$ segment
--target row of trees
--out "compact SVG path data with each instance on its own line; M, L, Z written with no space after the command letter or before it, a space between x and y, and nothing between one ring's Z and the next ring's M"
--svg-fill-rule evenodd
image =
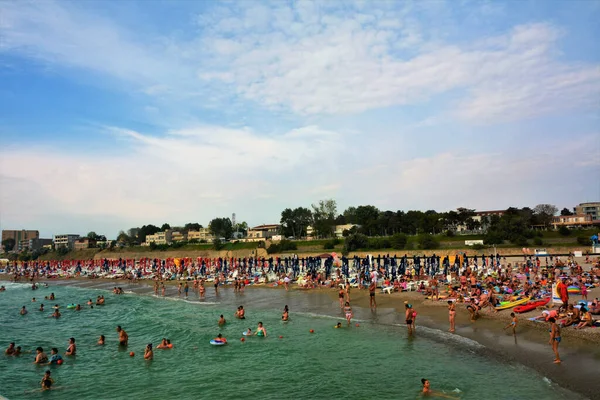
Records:
M303 207L292 209L287 207L281 214L282 234L286 236L301 237L306 236L308 226L312 226L315 237L326 238L333 236L335 225L353 224L360 225L353 231L345 232L345 236L354 233L359 233L369 236L391 236L398 233L413 235L421 233L438 234L447 231L455 231L458 226L463 226L472 231L484 230L493 227L506 218L496 216L484 217L480 219L475 219L475 210L460 207L456 211L438 212L434 210L422 211L382 211L372 205L363 205L355 207L350 207L338 215L336 200L328 199L312 205L311 210ZM520 216L520 220L527 229L533 226L538 227L548 227L558 210L555 206L547 204L541 204L532 209L527 207L520 209L510 207L507 211L508 219L512 220L516 213ZM570 210L564 209L561 213L568 213Z

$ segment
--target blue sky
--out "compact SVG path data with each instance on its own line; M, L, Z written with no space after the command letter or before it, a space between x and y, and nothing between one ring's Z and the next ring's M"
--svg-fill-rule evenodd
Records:
M341 2L331 1L232 2L146 1L51 2L0 1L0 225L2 229L39 229L42 235L95 231L114 238L119 230L144 224L201 222L233 213L251 225L278 222L282 208L310 205L325 197L337 199L339 212L351 205L372 204L384 209L433 209L444 211L463 206L482 210L550 203L569 208L582 201L600 201L600 49L600 1L472 1Z

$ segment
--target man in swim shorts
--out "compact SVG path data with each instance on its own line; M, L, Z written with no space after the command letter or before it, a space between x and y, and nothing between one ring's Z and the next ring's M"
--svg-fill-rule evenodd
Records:
M370 304L370 308L373 310L377 308L376 302L375 300L376 282L377 281L372 281L369 286Z
M116 330L119 334L119 344L122 346L127 346L128 344L128 334L120 327L122 326L117 326Z
M412 327L413 321L413 312L412 305L407 303L405 305L405 320L407 327L409 336L410 335L412 335L413 331Z

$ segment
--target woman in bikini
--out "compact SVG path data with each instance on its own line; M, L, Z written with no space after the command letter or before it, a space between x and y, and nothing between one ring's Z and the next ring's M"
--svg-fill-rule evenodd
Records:
M340 308L342 308L344 307L344 303L345 293L344 289L340 288L338 295L339 298Z
M449 318L450 326L449 332L455 332L455 318L456 312L455 305L453 301L448 301Z
M346 302L345 305L344 309L345 315L347 322L348 326L350 326L353 315L352 309L349 302Z
M65 353L65 355L69 356L73 356L76 355L76 350L75 339L71 337L69 340L69 345Z

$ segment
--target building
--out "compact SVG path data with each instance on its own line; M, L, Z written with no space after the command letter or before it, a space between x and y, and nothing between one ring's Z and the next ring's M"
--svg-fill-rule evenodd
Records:
M84 238L80 238L75 241L74 244L74 249L77 250L82 250L90 248L96 247L96 240L85 237Z
M582 228L596 226L600 226L600 220L591 218L593 217L589 214L577 214L579 215L563 216L559 216L553 217L552 224L555 230L563 226L569 228Z
M209 228L201 228L197 231L188 231L187 238L188 241L194 240L201 241L211 242L214 238Z
M348 230L348 231L355 227L358 227L358 225L354 224L346 224L342 225L336 225L334 231L335 237L339 238L343 238L344 237L343 232L344 234L344 231Z
M359 225L353 224L344 224L342 225L335 225L334 228L334 236L337 238L343 238L343 233L345 230L349 230L355 227L359 228ZM307 239L310 240L314 239L314 235L315 233L314 229L312 226L308 226L306 230L307 232Z
M576 215L580 215L583 214L591 216L592 220L596 220L600 219L600 202L590 202L586 203L582 203L575 207L574 210Z
M277 224L264 224L248 229L247 240L252 241L262 240L269 239L274 236L279 234L280 229L281 225Z
M50 239L33 238L31 239L25 239L20 241L16 247L16 250L20 252L23 251L28 251L32 252L37 250L41 250L43 248L47 246L51 246L54 240Z
M149 246L152 242L158 245L167 245L171 243L172 241L172 232L169 230L167 230L163 232L157 232L156 234L152 235L147 235L146 238L145 245Z
M15 244L15 249L17 249L19 243L24 240L36 239L39 238L39 231L35 230L2 230L2 242L8 239L13 239Z
M172 242L176 242L187 241L188 239L188 234L183 232L173 231L171 235L171 240Z
M66 247L73 250L75 241L80 238L80 235L74 234L63 234L61 235L55 235L54 238L54 245L56 249L60 248L61 247Z

